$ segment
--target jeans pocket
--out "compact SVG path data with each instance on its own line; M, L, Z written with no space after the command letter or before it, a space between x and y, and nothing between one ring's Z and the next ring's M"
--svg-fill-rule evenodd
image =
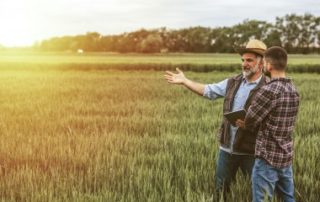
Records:
M270 182L274 182L277 181L278 177L277 176L277 169L276 169L272 166L267 163L264 159L256 159L256 164L255 166L256 172L259 176L263 177L266 181Z
M254 169L257 171L264 171L266 168L266 164L264 160L259 158L256 158L255 161L254 165Z

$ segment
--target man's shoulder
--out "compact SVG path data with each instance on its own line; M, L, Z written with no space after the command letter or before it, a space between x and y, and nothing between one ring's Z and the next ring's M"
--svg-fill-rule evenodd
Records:
M259 91L260 94L265 94L274 95L278 93L279 89L278 84L272 82L268 82L260 88Z
M278 79L271 79L264 87L265 90L270 91L271 91L276 94L279 93L283 92L287 86L287 83L285 83Z

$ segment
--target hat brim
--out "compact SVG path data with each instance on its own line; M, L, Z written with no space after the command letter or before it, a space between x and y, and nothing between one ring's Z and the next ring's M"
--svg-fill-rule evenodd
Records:
M243 55L245 53L253 53L257 54L261 56L264 56L265 50L263 49L257 49L240 48L236 49L236 51L237 52L241 55Z

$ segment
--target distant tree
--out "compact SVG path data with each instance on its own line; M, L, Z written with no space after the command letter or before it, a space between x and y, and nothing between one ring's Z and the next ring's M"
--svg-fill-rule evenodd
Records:
M248 39L258 39L262 40L269 46L279 45L286 48L289 53L301 53L320 52L320 18L309 14L299 15L293 14L289 14L282 17L277 17L274 24L268 23L264 21L254 20L246 20L231 27L219 27L215 28L203 27L198 26L176 30L169 30L165 27L150 30L142 29L132 32L114 35L103 36L96 32L89 32L84 35L55 37L42 41L36 45L37 49L48 51L76 51L79 49L86 51L111 51L123 53L134 52L152 53L159 52L214 52L229 53L234 52L234 48L238 46L244 46Z
M266 38L263 39L264 43L269 47L274 46L283 46L282 43L281 38L282 34L281 31L280 31L276 28L273 26L269 26L271 27L268 27L267 31Z
M288 52L295 53L295 52L306 53L310 52L317 46L317 42L319 39L318 35L319 31L320 22L319 18L314 16L310 14L305 14L301 16L295 14L291 14L283 17L276 17L276 26L282 34L282 45L286 48Z
M303 53L307 53L311 52L314 47L316 47L318 38L317 33L318 35L320 28L319 30L320 23L318 19L314 16L310 14L304 14L306 15L300 17L299 20L300 27L299 27L301 31L299 37L299 42L298 47L300 50L299 52Z
M245 20L244 22L239 24L232 27L231 26L231 31L230 36L235 45L244 45L248 40L249 39L258 39L263 40L267 38L266 34L269 24L263 21L251 20Z
M221 28L220 28L218 33L217 34L216 38L212 40L212 49L215 51L213 52L223 53L227 53L234 52L234 40L232 37L233 32L231 28L225 27Z
M140 52L140 45L142 41L148 37L150 33L154 33L156 31L148 31L144 29L140 29L140 30L134 32L128 33L124 33L118 40L117 46L116 48L118 52L126 53L127 52Z
M99 33L95 32L87 32L85 36L85 38L83 50L91 52L92 51L98 51L100 48L100 41L102 36Z
M107 52L111 52L116 50L116 48L117 36L111 35L113 36L102 36L100 41L101 45L101 51Z
M179 30L174 30L169 33L170 42L165 44L167 45L167 49L168 48L170 52L184 52L187 50L188 46L188 40L186 36L188 32L188 30L186 29L181 29Z
M142 40L139 46L139 51L145 53L159 53L161 50L163 46L163 41L160 35L156 33L152 33L154 34L149 34L146 38Z

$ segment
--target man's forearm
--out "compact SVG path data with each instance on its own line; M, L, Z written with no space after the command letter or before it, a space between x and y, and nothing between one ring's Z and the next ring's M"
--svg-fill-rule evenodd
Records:
M205 87L205 85L200 83L195 82L188 79L185 79L184 83L183 81L183 85L189 89L193 92L201 96L203 96Z

